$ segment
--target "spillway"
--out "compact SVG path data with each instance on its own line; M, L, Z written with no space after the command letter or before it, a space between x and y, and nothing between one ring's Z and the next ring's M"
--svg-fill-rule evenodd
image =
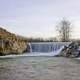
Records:
M60 50L60 48L64 47L62 46L67 46L71 43L69 42L33 42L29 44L30 48L30 52L35 52L39 53L37 52L41 53L39 52L43 53L47 53L54 52Z

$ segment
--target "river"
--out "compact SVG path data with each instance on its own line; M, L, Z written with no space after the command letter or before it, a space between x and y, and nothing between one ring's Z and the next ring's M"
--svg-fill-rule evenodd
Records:
M48 57L50 56L44 57L32 57L26 56L28 57L24 57L10 58L0 59L0 80L80 80L80 61L78 60L66 58L60 57Z

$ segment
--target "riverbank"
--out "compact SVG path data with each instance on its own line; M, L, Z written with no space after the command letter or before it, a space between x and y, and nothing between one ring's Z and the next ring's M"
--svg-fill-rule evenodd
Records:
M80 61L74 59L59 57L23 57L21 58L7 59L3 60L5 59L0 59L0 80L79 80L80 78Z

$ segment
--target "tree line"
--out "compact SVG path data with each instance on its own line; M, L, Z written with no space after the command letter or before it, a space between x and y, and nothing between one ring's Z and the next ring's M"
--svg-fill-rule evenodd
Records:
M80 40L76 39L78 40L72 39L71 38L72 25L70 21L63 18L56 26L56 31L58 36L51 38L45 39L38 37L40 38L27 38L27 41L30 42L55 42L59 41L64 42L75 41L80 42Z

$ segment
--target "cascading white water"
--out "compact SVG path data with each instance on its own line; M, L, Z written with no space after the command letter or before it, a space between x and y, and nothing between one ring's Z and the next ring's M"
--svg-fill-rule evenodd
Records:
M54 52L58 50L63 46L66 46L70 44L70 42L33 42L35 43L30 43L30 52L36 52L47 53Z

